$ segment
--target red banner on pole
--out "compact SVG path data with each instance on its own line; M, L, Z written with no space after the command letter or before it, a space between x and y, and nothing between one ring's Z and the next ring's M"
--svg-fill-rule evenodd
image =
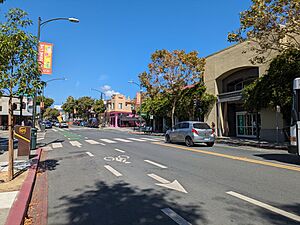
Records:
M52 62L53 48L53 44L49 43L41 42L39 44L39 51L38 58L39 64L41 68L41 73L44 74L48 74L48 75L52 74Z

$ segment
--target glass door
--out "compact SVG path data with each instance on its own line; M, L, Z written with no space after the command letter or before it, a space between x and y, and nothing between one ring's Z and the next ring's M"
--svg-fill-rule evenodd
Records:
M237 137L256 137L257 133L257 119L260 119L255 117L258 115L255 113L239 112L236 112L236 129Z

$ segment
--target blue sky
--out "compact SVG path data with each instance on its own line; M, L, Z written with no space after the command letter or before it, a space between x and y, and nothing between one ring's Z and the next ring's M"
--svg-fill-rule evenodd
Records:
M48 24L42 28L41 41L54 43L53 74L49 76L43 75L44 80L61 77L66 77L67 81L58 81L50 82L45 90L45 95L55 99L55 104L61 104L70 95L75 97L88 96L99 98L99 93L91 90L91 88L100 89L105 86L108 93L119 92L127 96L134 97L138 87L127 83L131 79L138 81L137 75L146 70L150 60L151 53L158 49L183 49L188 52L194 50L199 51L199 56L204 57L231 45L226 38L229 32L239 27L239 12L247 9L251 5L251 0L214 0L210 1L192 0L92 0L86 1L80 0L7 0L0 8L0 20L4 20L3 16L10 8L17 7L26 11L34 23L30 30L33 34L37 34L37 20L39 16L44 20L59 17L77 17L81 22L76 24L65 21L58 21Z

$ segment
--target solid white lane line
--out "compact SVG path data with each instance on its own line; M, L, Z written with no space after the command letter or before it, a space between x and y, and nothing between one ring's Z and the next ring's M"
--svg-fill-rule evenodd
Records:
M73 146L81 148L82 146L80 145L82 144L77 141L70 141L70 144Z
M109 139L99 139L102 141L108 143L115 143L117 142Z
M95 156L92 154L93 153L88 152L85 153L91 157Z
M115 169L108 165L105 165L104 167L116 176L118 177L123 175L122 174L115 170Z
M131 142L132 142L132 141L120 138L114 138L114 140L115 140L128 143Z
M147 174L148 176L156 180L161 183L166 184L171 182L163 178L158 176L159 175L151 174Z
M122 153L125 153L125 151L115 148L114 150Z
M156 142L157 141L161 141L157 139L147 138L140 138L147 141L152 141Z
M163 208L165 209L161 209L162 212L168 216L175 222L180 225L193 225L187 221L182 217L172 210L173 209L167 208Z
M101 143L100 144L100 145L105 146L107 144Z
M134 141L143 142L147 141L145 140L135 138L127 138Z
M230 195L248 202L263 208L278 214L296 221L299 222L300 222L300 216L290 213L272 206L254 199L248 197L232 191L225 192Z
M95 144L99 144L99 142L92 140L85 140L87 143L95 145Z
M161 164L148 160L143 160L146 162L161 168L166 169L167 167Z
M52 143L52 148L59 148L63 147L61 143Z

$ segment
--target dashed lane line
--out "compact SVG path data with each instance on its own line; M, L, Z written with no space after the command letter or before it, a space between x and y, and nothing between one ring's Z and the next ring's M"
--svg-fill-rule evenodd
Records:
M193 225L187 221L182 217L172 210L173 209L167 208L162 209L160 210L169 217L175 222L180 225Z
M108 165L103 166L113 174L118 177L121 176L122 176L122 174L110 166Z
M267 204L254 199L232 191L231 191L226 192L226 193L237 198L238 198L247 202L263 208L288 218L294 220L298 222L300 222L300 216L290 213L280 209Z
M93 153L88 152L85 153L91 157L95 156L92 154Z
M148 163L156 166L161 168L166 169L167 167L161 164L154 162L150 160L143 160Z
M114 150L122 153L125 153L125 151L115 148Z

